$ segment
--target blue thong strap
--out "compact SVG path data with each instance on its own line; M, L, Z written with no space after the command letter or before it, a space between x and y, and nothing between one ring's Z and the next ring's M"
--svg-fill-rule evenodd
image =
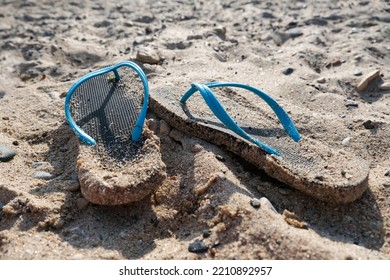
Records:
M261 90L247 85L229 82L208 82L210 83L201 84L193 83L190 88L183 96L180 101L181 103L185 103L191 95L192 95L197 91L199 91L208 106L215 116L228 128L243 138L257 145L266 151L266 152L280 156L278 151L256 139L247 133L240 127L236 123L229 115L219 101L215 94L211 90L211 88L220 87L234 87L248 90L254 93L265 101L272 109L279 119L285 130L292 139L297 142L300 140L301 136L290 118L278 103L272 98Z
M77 87L86 81L94 77L105 74L109 72L114 72L115 78L118 82L120 80L120 76L117 69L121 67L128 67L132 69L140 76L144 89L144 99L141 111L137 119L134 127L132 133L132 140L136 141L140 138L146 115L147 111L149 95L149 90L147 78L145 74L139 66L132 62L128 61L124 61L117 64L113 66L106 67L92 72L86 75L73 84L69 90L66 96L65 103L65 112L66 118L70 126L73 130L79 137L82 141L90 145L95 145L96 141L92 137L87 134L76 124L71 115L70 110L70 102L71 98Z

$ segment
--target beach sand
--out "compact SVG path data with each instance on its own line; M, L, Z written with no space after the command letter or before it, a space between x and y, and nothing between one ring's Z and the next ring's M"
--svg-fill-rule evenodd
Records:
M146 1L19 1L1 0L0 8L0 143L17 153L12 160L0 163L0 259L390 259L390 249L390 1L313 1ZM152 195L140 201L120 206L101 206L88 203L81 194L76 168L80 142L66 123L64 112L65 94L75 81L92 70L124 60L136 61L147 74L151 89L172 85L211 81L230 81L248 84L261 89L277 100L290 115L301 134L335 148L341 148L366 160L369 165L369 187L360 199L346 205L319 201L275 180L225 149L174 129L149 109L148 122L160 139L162 160L167 167L167 177ZM378 69L380 75L368 83L356 87L368 75Z

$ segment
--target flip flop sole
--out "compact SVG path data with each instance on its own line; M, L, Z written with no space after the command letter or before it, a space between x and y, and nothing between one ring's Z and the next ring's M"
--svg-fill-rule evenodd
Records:
M131 151L133 153L125 158L112 157L106 149L102 150L99 146L91 147L84 145L81 146L77 162L77 168L80 185L83 196L89 201L95 204L106 205L119 205L141 200L156 190L166 177L165 166L161 159L160 146L159 138L152 133L149 129L145 128L140 140L136 142L128 142L117 143L113 146L118 150Z
M117 82L111 73L103 74L89 79L76 88L69 103L70 111L77 125L85 132L97 141L95 146L89 146L81 144L77 167L81 189L85 198L92 203L104 205L118 205L140 200L154 191L165 178L165 165L161 159L159 139L149 130L145 128L141 137L138 141L131 141L131 135L143 103L142 84L139 78L128 71L118 69L121 79Z
M255 138L276 149L282 156L270 155L256 145L239 137L224 126L211 112L199 94L194 94L183 106L179 101L187 88L174 87L156 88L151 89L150 102L150 108L160 117L175 128L223 147L239 156L276 179L311 196L323 201L338 203L349 203L359 198L368 187L368 166L365 161L345 151L331 148L318 141L304 137L297 143L290 139L269 111L263 109L239 91L228 89L213 90L230 115L237 121L238 125Z

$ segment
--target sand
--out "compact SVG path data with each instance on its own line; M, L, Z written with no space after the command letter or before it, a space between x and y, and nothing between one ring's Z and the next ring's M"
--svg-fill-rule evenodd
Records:
M390 259L390 108L389 103L390 11L388 1L183 1L99 1L2 1L0 8L0 142L18 153L9 161L0 163L0 259ZM63 106L65 93L76 80L91 70L124 60L135 60L147 74L151 88L219 80L245 83L262 89L278 101L290 115L302 135L359 156L369 163L369 187L359 200L345 205L318 201L276 180L224 149L172 128L151 110L148 115L148 125L160 137L162 159L167 168L167 177L154 193L140 201L121 206L99 206L88 202L81 194L76 167L79 148L78 140L66 123ZM248 96L247 102L268 110L254 98ZM370 81L371 75L377 69L380 75Z

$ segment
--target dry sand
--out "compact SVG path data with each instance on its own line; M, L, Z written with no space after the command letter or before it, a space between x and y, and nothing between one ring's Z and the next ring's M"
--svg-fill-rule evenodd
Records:
M158 1L73 1L16 1L2 0L0 5L0 142L18 153L12 160L0 163L0 259L390 259L390 90L390 6L388 0L362 1ZM147 73L151 87L217 80L241 82L260 88L276 99L288 111L302 134L337 148L343 148L368 160L370 169L369 188L359 200L345 206L317 201L273 179L221 148L171 128L151 112L149 124L160 138L162 158L167 167L168 177L152 196L125 206L98 206L87 202L80 192L76 170L78 141L66 123L63 110L64 95L75 80L97 67L118 62L124 60L136 60ZM366 89L356 88L360 81L374 70L380 70L380 75L370 82ZM200 252L189 252L189 244Z

